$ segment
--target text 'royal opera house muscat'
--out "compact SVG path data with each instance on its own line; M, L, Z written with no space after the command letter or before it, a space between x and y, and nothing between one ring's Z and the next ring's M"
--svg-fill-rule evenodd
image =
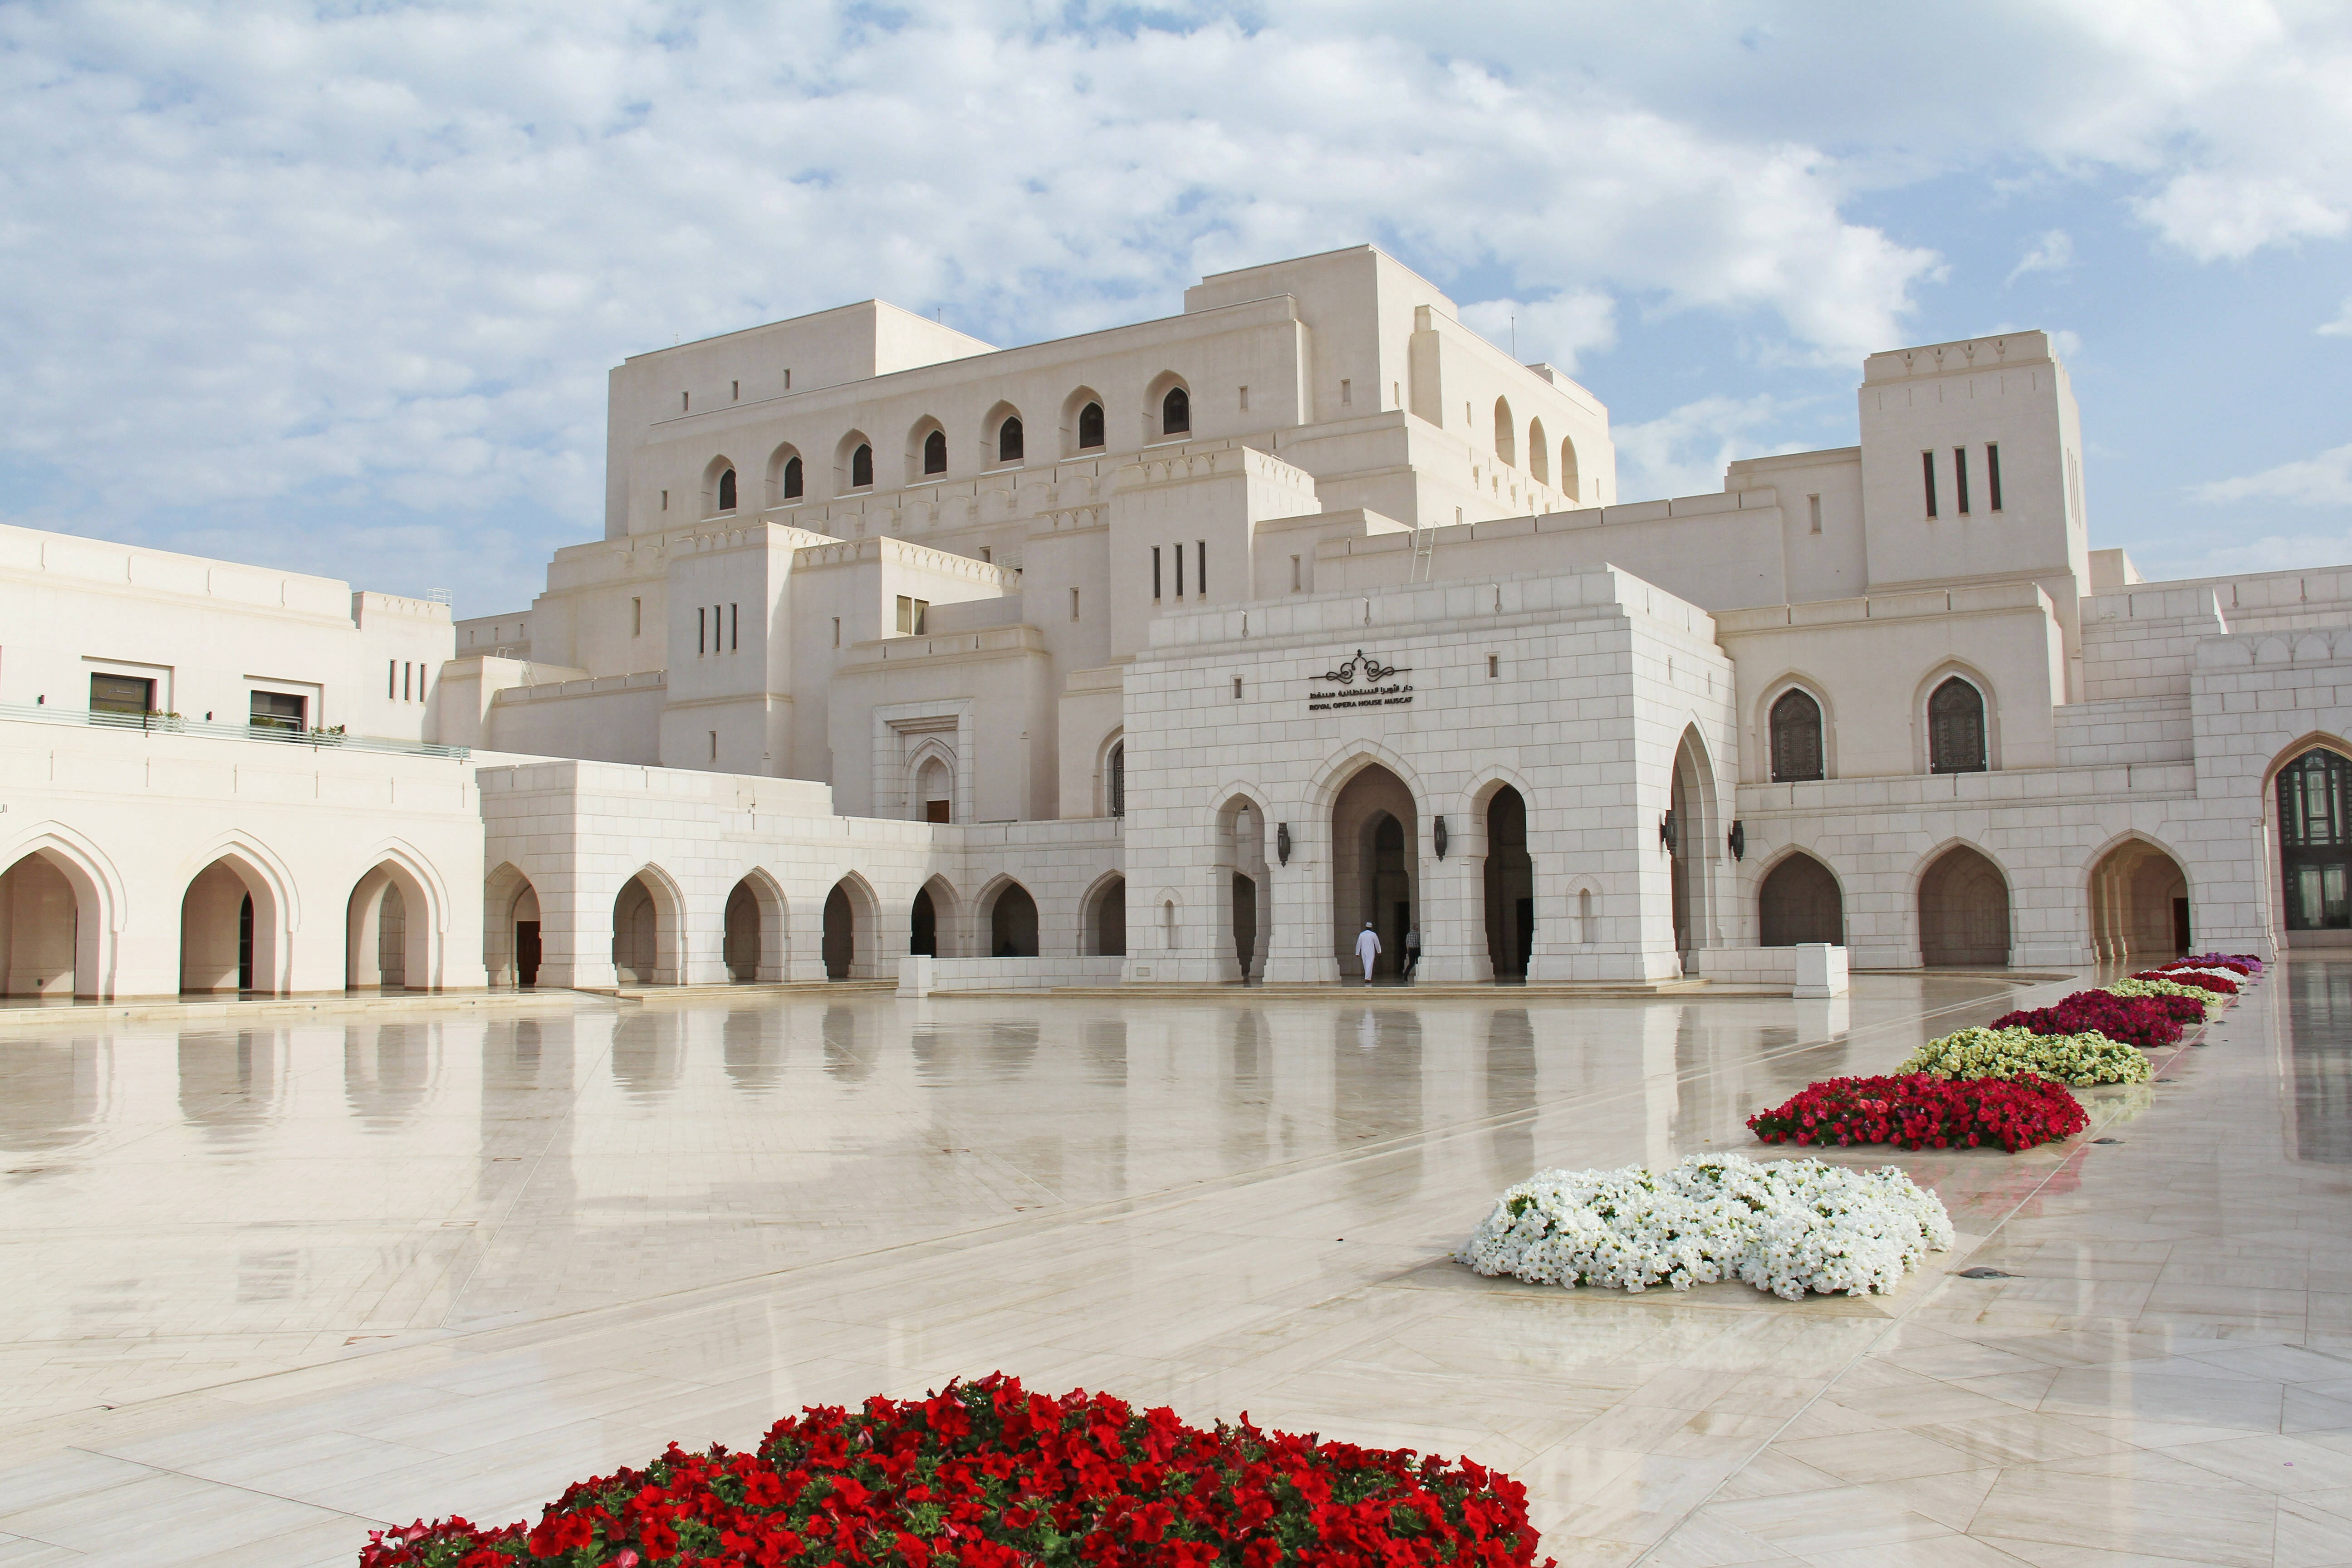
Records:
M1734 462L1718 494L1621 502L1604 405L1550 366L1519 364L1461 324L1453 302L1391 258L1360 247L1207 278L1175 317L1005 351L876 300L635 357L612 373L604 537L559 551L530 610L455 623L443 605L352 590L341 582L15 528L0 532L0 721L5 727L0 932L8 993L50 996L892 978L907 988L1335 981L1367 921L1394 960L1417 927L1423 981L1654 984L1683 976L1839 989L1844 966L2064 965L2131 953L2351 942L2352 568L2145 584L2121 551L2090 549L2078 410L2045 334L2032 331L1873 354L1863 367L1858 447Z

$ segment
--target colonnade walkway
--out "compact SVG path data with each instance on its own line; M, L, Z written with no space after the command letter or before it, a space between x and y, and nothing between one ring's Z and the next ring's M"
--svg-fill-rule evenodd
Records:
M1503 1186L1544 1165L1608 1165L1749 1146L1743 1119L1815 1078L1887 1068L1923 1039L2067 990L1981 976L1859 975L1848 999L1428 1000L1389 990L1334 1000L762 998L656 1009L569 998L541 1015L302 1023L239 1031L136 1027L1 1042L0 1562L349 1565L368 1529L453 1511L489 1521L533 1515L569 1481L651 1458L667 1442L749 1444L782 1413L993 1371L1368 1444L1465 1453L1526 1481L1547 1554L1573 1564L2200 1563L2316 1568L2352 1536L2352 965L2285 965L2146 1089L2093 1092L2093 1131L2044 1152L1890 1156L1942 1193L1964 1235L1891 1299L1782 1301L1735 1285L1631 1298L1476 1279L1447 1258Z

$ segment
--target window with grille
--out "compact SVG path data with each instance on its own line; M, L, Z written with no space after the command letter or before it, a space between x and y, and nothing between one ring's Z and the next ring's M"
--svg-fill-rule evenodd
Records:
M1769 715L1771 776L1774 782L1818 781L1825 777L1822 710L1817 701L1806 691L1791 689L1774 701Z
M1952 676L1936 689L1928 702L1931 773L1939 774L1987 771L1984 700L1978 689L1961 678Z

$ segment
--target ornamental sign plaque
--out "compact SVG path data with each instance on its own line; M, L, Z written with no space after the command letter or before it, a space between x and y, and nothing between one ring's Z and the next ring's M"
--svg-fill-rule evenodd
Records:
M1359 649L1352 658L1314 678L1334 689L1308 692L1309 711L1343 710L1412 703L1414 686L1397 682L1393 679L1412 669L1384 664Z

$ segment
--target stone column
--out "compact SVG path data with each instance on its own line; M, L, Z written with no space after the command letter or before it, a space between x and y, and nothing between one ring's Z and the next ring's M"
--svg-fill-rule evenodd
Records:
M1444 814L1449 841L1444 859L1435 857L1433 816L1427 831L1431 841L1423 859L1421 931L1423 951L1419 974L1431 982L1485 983L1495 978L1486 927L1485 868L1487 845L1484 817L1475 814Z

